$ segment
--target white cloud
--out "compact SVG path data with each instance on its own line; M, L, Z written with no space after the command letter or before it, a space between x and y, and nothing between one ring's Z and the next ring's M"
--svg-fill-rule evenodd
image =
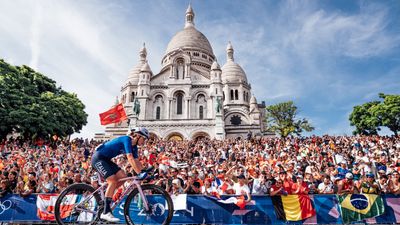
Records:
M38 70L38 66L40 54L40 40L41 32L42 12L42 8L39 4L34 7L34 13L31 26L31 36L30 40L31 54L31 59L29 64L33 69Z

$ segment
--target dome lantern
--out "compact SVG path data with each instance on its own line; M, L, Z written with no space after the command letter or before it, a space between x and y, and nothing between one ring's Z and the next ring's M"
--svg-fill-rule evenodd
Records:
M185 18L186 16L185 27L185 28L192 27L194 27L194 17L195 15L193 10L191 6L191 4L189 4L188 9L187 7Z

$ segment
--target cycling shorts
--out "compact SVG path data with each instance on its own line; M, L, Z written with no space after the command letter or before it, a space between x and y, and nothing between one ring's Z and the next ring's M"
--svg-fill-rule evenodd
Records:
M111 176L117 173L121 169L118 165L113 162L109 158L102 156L100 152L98 151L96 151L93 155L91 160L92 166L104 179L106 179Z

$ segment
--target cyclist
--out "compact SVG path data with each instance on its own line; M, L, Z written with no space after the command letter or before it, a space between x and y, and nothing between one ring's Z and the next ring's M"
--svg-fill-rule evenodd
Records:
M100 217L100 219L115 223L120 221L112 214L111 209L112 197L116 189L125 182L118 182L118 180L128 177L123 170L110 160L120 154L125 154L130 164L138 175L139 179L143 179L147 176L146 172L142 171L143 168L138 158L138 145L140 146L144 144L145 140L149 138L149 133L147 129L142 127L134 128L129 130L127 135L119 137L99 145L92 157L92 167L105 179L108 184L105 194L104 210Z

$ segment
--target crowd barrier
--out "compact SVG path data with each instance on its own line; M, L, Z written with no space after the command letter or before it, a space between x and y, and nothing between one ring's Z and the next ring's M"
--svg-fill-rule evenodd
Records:
M314 195L310 196L313 202L316 212L316 216L310 218L299 222L287 222L277 219L270 196L252 196L252 201L246 205L244 209L241 209L237 206L233 204L226 204L218 202L206 196L198 195L191 195L186 197L185 209L175 211L171 224L268 224L342 224L337 197L334 195ZM42 221L37 217L37 205L38 195L33 195L23 198L18 195L8 195L0 199L0 222L31 222L33 223ZM385 213L377 217L365 220L364 223L371 224L387 224L400 223L400 196L390 195L382 195L385 206ZM123 213L123 201L114 211L114 215L120 218L122 223L124 222Z

